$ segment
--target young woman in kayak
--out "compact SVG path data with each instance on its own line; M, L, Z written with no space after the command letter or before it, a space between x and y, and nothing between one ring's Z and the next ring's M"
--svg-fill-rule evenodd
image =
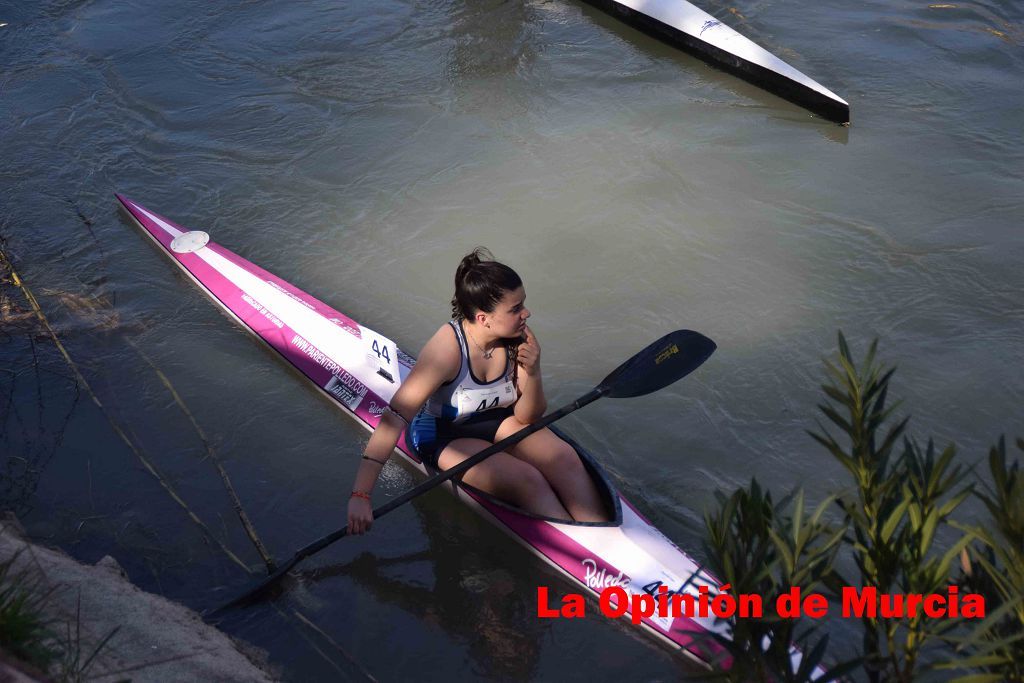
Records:
M520 277L509 267L495 261L487 250L480 248L463 258L456 272L453 320L441 327L425 345L414 368L398 389L367 446L356 475L348 507L348 533L361 534L370 528L372 520L371 492L403 429L407 428L407 440L427 463L444 471L544 416L546 405L541 376L539 343L526 323L531 314L525 306L525 291ZM507 451L496 453L463 474L462 481L534 514L559 519L594 522L608 519L597 490L573 448L545 427Z

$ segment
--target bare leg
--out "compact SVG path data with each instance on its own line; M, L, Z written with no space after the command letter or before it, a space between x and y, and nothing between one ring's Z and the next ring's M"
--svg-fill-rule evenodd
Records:
M568 520L572 518L557 496L545 477L536 467L505 452L498 452L470 469L461 477L466 483L534 514L557 519ZM447 470L493 444L481 439L463 438L452 441L442 452L439 458L440 469Z
M521 460L532 465L541 472L564 506L576 521L591 522L608 522L608 514L602 502L596 486L574 449L550 430L545 428L523 440L511 450L512 454ZM497 441L526 427L514 417L509 417L501 425L496 436Z

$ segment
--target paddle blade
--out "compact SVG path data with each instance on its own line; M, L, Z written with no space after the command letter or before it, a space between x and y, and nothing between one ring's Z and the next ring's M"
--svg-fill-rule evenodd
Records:
M700 333L689 330L677 330L651 344L618 367L604 379L598 388L603 395L615 398L625 398L639 396L654 392L688 375L702 364L717 348L714 342Z

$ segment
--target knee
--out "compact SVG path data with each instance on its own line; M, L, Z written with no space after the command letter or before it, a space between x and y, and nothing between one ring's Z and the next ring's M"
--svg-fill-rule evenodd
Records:
M521 492L526 495L530 495L535 493L540 490L550 488L548 481L542 472L535 467L527 464L520 471L517 478L521 488Z
M517 469L510 492L510 496L519 506L528 507L537 500L546 498L546 494L551 491L551 486L547 479L542 472L532 465L525 464Z
M564 472L571 472L584 469L582 463L576 451L567 443L560 440L559 445L553 452L551 456L552 462L557 471Z
M499 441L512 435L520 431L528 426L523 424L513 415L506 418L501 424L495 435L495 442Z
M555 489L560 490L572 486L586 475L585 468L578 455L572 447L563 442L561 446L549 453L543 472L549 482Z

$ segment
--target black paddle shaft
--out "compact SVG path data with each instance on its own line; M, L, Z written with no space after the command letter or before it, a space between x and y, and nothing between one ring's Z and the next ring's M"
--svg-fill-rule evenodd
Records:
M378 519L423 493L463 473L492 455L514 445L556 421L603 396L618 397L633 397L651 393L686 376L702 364L716 349L714 342L699 333L688 330L678 330L663 337L636 354L609 374L595 389L510 436L484 449L450 469L443 471L374 510L374 519ZM292 557L252 590L206 614L209 616L250 601L275 583L300 561L348 535L347 525L300 549Z
M597 388L570 404L542 418L538 421L479 452L450 469L443 471L375 509L373 513L374 519L379 519L407 502L445 482L460 475L492 455L518 443L527 437L568 414L600 398L608 389L602 386ZM347 525L300 549L286 562L254 589L209 613L208 616L250 601L259 595L282 577L301 560L319 551L349 534Z

